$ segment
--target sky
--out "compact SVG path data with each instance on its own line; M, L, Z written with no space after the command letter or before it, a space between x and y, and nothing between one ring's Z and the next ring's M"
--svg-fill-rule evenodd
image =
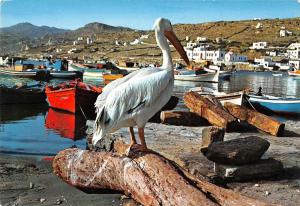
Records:
M240 20L258 18L283 18L300 17L300 3L296 0L0 0L0 27L5 27L24 22L28 22L39 26L44 25L67 29L76 29L92 22L98 22L116 26L123 26L138 29L143 29L147 30L151 29L156 18L163 17L170 19L172 23L197 23L226 20Z

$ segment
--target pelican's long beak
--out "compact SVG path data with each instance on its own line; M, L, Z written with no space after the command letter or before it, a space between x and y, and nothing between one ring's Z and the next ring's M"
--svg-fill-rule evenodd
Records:
M165 37L169 40L178 52L183 60L184 60L188 67L191 67L190 62L184 49L174 32L171 30L169 31L165 31L164 33Z

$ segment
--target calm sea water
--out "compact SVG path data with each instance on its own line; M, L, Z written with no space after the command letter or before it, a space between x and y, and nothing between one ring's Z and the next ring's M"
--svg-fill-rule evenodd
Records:
M5 153L14 154L48 156L53 156L59 151L71 147L86 148L85 131L85 119L83 116L71 114L51 109L47 105L0 105L0 152ZM231 92L247 88L251 88L256 91L259 86L263 87L263 92L270 95L289 97L296 97L300 98L300 81L286 75L279 77L274 77L271 73L263 72L236 72L229 81L224 81L217 84L184 82L176 81L175 84L174 95L182 97L183 93L192 87L199 86L205 86L227 92ZM38 83L28 79L17 79L0 76L0 84L12 86L18 82L33 84ZM88 78L83 81L96 85L102 85L102 80ZM183 102L181 101L178 107L183 107Z

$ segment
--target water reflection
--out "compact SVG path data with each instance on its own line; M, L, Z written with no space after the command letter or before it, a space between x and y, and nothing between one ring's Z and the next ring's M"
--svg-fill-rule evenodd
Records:
M75 141L75 140L79 140L84 138L85 136L86 125L86 121L83 115L66 112L49 108L46 118L45 122L45 126L46 128L54 131L60 135L62 137L71 139Z

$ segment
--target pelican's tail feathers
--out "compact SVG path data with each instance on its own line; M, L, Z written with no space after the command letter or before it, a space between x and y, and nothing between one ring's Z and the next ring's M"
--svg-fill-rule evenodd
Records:
M94 128L94 132L92 142L94 146L95 146L97 142L104 138L106 134L105 129L105 121L106 117L105 106L102 106L97 108L97 115L95 121Z

